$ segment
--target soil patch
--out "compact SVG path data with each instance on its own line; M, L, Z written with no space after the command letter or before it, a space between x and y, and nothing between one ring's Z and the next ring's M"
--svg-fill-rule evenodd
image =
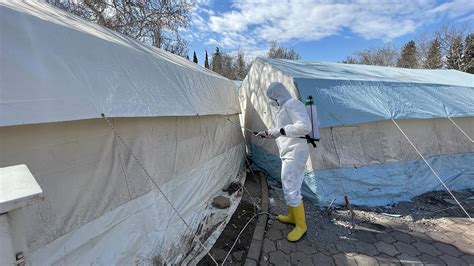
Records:
M233 244L237 236L241 231L249 220L254 215L256 210L253 203L254 200L260 207L261 201L261 186L258 175L254 176L251 172L247 172L247 176L244 188L242 200L226 227L216 242L210 252L220 265L222 262ZM240 237L231 254L226 260L226 264L236 264L241 265L245 260L249 247L251 243L257 219L254 219L247 227ZM197 265L213 265L214 263L210 257L207 254ZM239 189L241 185L237 183L232 183L225 191L231 194Z

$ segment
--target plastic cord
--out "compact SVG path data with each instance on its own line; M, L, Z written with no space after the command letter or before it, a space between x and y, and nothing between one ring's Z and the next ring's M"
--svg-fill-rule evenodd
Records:
M464 131L448 116L447 118L454 124L456 128L462 132L469 140L470 142L474 143L474 140Z
M144 166L141 162L131 150L121 136L116 130L112 123L108 120L104 114L100 114L108 124L113 131L114 133L119 139L127 150L137 162L147 176L157 189L163 196L167 202L171 207L173 210L183 222L196 238L196 239L205 250L206 250L206 248L204 244L200 241L198 236L194 233L192 229L189 225L174 206L167 196L165 194L160 188L156 182L151 176ZM219 265L215 259L210 253L207 249L207 253L216 265Z
M469 214L457 199L451 191L439 176L430 165L412 142L405 133L396 122L392 117L391 119L392 121L403 135L415 150L432 172L438 179L452 197L456 202L459 206L469 218L470 219L472 220L472 218Z

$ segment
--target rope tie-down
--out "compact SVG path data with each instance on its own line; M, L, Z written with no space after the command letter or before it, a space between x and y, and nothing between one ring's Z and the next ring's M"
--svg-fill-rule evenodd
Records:
M465 137L472 143L474 143L474 140L460 127L456 124L452 118L448 116L447 118L451 121L451 122Z
M392 121L410 144L428 167L431 171L438 179L447 191L459 206L462 210L467 216L468 218L472 220L472 218L469 214L454 195L444 182L436 172L431 166L421 153L416 147L410 139L401 128L396 121L392 118L391 119Z
M166 201L173 210L182 221L184 224L194 236L195 238L202 247L204 249L215 264L215 265L219 265L214 257L210 253L205 246L194 232L190 226L185 220L170 200L152 177L150 173L146 169L142 163L132 151L128 146L121 136L117 131L113 125L103 113L101 115L126 149L134 159L139 165L156 188L163 196Z

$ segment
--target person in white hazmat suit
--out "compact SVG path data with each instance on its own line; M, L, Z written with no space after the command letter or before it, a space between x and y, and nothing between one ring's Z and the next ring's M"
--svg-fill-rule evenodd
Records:
M275 128L259 132L257 136L268 138L275 138L279 150L279 154L282 162L281 178L285 200L288 206L288 215L278 215L277 219L284 223L289 223L295 225L294 229L287 235L287 239L292 242L297 241L307 232L307 226L305 222L305 216L301 193L301 188L304 178L305 168L309 155L309 146L306 140L298 137L303 137L311 132L311 121L308 115L304 104L298 100L291 98L290 94L284 85L278 81L270 84L266 92L271 104L279 108L276 118Z

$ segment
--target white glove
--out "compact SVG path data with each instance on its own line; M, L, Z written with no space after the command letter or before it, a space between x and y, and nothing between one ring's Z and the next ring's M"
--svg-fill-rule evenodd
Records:
M268 134L268 138L279 138L277 137L281 136L281 134L280 129L274 128L273 129L269 129L267 132Z

